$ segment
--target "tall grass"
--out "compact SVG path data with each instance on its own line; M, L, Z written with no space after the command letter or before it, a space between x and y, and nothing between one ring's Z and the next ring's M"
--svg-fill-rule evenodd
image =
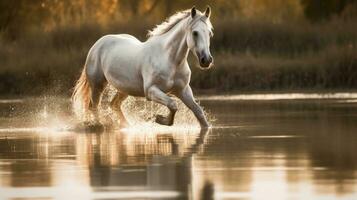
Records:
M345 21L339 20L326 22L321 24L311 24L307 22L275 24L270 22L256 21L222 20L215 25L215 36L213 40L213 49L220 51L222 50L241 51L241 52L250 51L253 53L276 54L283 56L295 56L298 54L314 53L332 45L344 45L356 42L357 40L357 21Z
M248 91L261 90L283 90L306 89L352 89L357 88L357 61L356 46L331 46L317 53L303 55L290 58L282 57L277 55L261 54L257 56L249 53L218 53L215 58L217 65L213 68L211 73L201 72L197 70L193 73L192 84L194 87L208 90L213 88L219 91L225 91L244 90Z
M294 89L325 89L334 88L352 89L357 87L357 22L338 20L312 25L304 22L292 24L276 24L270 23L234 20L219 20L214 22L214 31L215 35L212 41L212 53L215 59L215 65L212 70L203 72L192 66L193 71L192 84L196 90L209 91L269 90ZM50 32L36 31L25 33L16 40L9 40L0 35L0 94L36 94L53 92L58 93L69 93L84 63L86 55L90 47L100 36L111 33L127 33L132 34L144 41L147 30L154 26L152 22L142 21L135 21L128 23L115 23L105 26L101 26L94 24L84 24L80 26L73 26L61 27ZM196 61L191 57L191 64L196 66Z

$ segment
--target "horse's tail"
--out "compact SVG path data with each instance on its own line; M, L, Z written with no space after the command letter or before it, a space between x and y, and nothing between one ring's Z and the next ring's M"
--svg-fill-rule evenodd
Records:
M84 67L81 74L80 78L77 81L71 98L72 102L73 109L77 116L84 117L84 115L89 108L90 102L91 91L88 80L86 72L86 67Z

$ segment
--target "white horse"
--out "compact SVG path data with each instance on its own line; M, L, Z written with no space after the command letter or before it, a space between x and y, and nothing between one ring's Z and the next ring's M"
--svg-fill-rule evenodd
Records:
M148 33L149 37L147 41L142 42L130 35L124 34L102 36L91 48L87 56L84 68L80 77L76 84L72 97L73 102L76 107L81 106L85 111L90 110L94 115L97 122L99 123L97 116L97 107L102 93L106 85L109 83L117 89L117 93L111 102L112 109L116 111L119 117L121 126L125 126L127 122L121 110L121 103L128 95L144 97L148 99L161 104L167 106L170 111L168 116L156 115L156 122L163 125L171 126L174 121L174 117L177 110L177 103L169 96L174 95L180 99L194 114L198 120L201 126L205 128L210 126L201 107L196 102L189 84L191 75L191 71L187 61L189 50L191 50L198 59L202 69L209 69L213 60L209 48L212 35L212 25L210 21L210 8L209 6L203 14L194 7L190 10L179 12Z

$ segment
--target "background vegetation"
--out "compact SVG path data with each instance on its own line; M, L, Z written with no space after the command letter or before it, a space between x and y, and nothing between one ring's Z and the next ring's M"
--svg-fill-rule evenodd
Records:
M0 95L14 95L50 93L69 93L83 66L87 52L96 40L103 35L111 33L129 33L145 41L147 31L178 10L186 9L195 5L202 11L208 3L213 9L212 19L215 34L212 43L212 53L215 59L215 66L212 70L202 72L193 66L197 64L194 58L190 58L193 71L192 84L195 89L201 92L227 92L264 90L325 89L353 89L357 87L357 2L353 0L239 0L235 1L217 0L213 1L207 0L194 1L186 0L107 0L103 1L91 0L19 0L15 1L0 1Z

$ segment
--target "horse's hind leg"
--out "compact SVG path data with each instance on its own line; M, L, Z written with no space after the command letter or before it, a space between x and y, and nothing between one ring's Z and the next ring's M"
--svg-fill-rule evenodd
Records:
M128 95L120 92L118 91L112 100L110 104L111 108L116 112L120 121L120 125L121 127L125 127L129 124L128 123L122 111L121 106L122 102L128 97Z
M102 93L107 83L107 82L102 71L98 65L94 64L92 68L89 67L87 68L89 84L91 89L91 99L89 107L89 109L92 113L94 117L95 122L99 124L98 107Z
M94 117L95 123L101 123L99 122L98 107L101 97L101 95L104 89L105 85L103 84L100 85L93 85L93 88L91 85L91 100L90 102L89 109L92 113Z

